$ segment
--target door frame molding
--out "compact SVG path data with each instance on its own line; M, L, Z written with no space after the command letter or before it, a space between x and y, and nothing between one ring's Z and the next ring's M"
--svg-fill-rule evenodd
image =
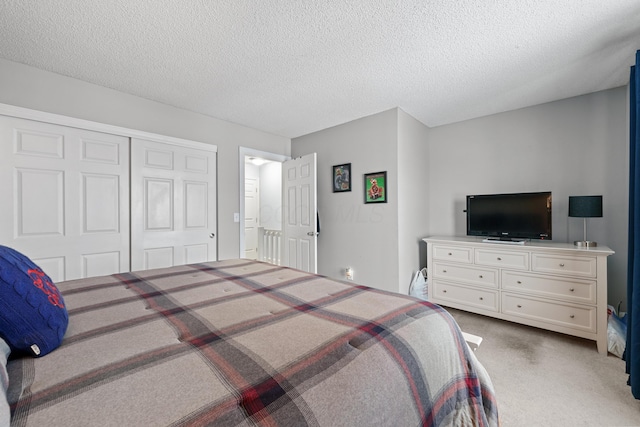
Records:
M245 167L245 157L250 156L262 158L267 160L276 161L281 163L286 160L290 160L292 156L283 155L240 146L239 149L239 218L239 250L238 254L239 258L244 258L245 248Z
M200 141L190 140L138 130L113 125L46 112L7 104L0 103L0 115L8 116L71 127L128 137L133 138L146 139L169 144L183 146L216 152L218 151L217 145L212 144Z

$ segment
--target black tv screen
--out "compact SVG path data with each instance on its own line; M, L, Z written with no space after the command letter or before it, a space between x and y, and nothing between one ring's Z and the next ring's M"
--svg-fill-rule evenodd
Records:
M552 239L551 229L552 219L552 201L551 192L533 192L531 193L493 194L477 195L468 195L466 201L467 223L467 235L474 236L485 236L491 238L498 238L506 240L517 239Z

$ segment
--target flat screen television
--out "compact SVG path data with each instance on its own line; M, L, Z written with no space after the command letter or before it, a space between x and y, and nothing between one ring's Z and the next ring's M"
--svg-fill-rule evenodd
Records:
M490 239L508 240L535 239L552 239L552 197L550 192L543 192L499 194L468 195L466 199L467 227L467 235L474 236L484 236Z

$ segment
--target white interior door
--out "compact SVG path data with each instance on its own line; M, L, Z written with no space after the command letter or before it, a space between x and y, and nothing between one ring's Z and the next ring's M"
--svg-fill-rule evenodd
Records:
M245 257L248 259L258 259L258 234L259 196L259 189L258 180L254 178L245 178Z
M313 273L317 273L317 205L316 152L299 158L285 161L282 166L283 198L283 232L284 236L283 253L283 264L287 266Z
M129 271L129 139L125 137L12 117L0 116L0 197L2 201L0 212L0 243L25 253L55 281L60 281Z
M209 151L204 143L202 149L139 139L131 139L131 198L132 202L131 235L131 267L133 271L217 260L216 232L216 151Z

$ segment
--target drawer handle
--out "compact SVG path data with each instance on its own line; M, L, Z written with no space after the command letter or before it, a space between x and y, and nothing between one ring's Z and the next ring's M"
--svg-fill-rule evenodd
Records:
M479 275L479 278L482 279L483 277L483 275Z
M501 257L497 257L497 260L500 261L503 259Z
M443 293L447 293L447 292L446 288L444 291L443 289Z
M452 256L452 253L450 252L449 251L448 256Z
M564 263L560 263L559 265L560 267L564 267L566 265Z
M518 308L522 308L522 305L518 304L517 307Z
M441 271L444 273L447 273L447 270L445 269Z
M519 280L518 279L517 284L521 284L523 283Z
M575 289L573 288L568 289L572 292L574 292Z
M483 301L483 297L479 297L479 300L482 301Z
M571 314L570 317L571 319L575 318L575 315Z

